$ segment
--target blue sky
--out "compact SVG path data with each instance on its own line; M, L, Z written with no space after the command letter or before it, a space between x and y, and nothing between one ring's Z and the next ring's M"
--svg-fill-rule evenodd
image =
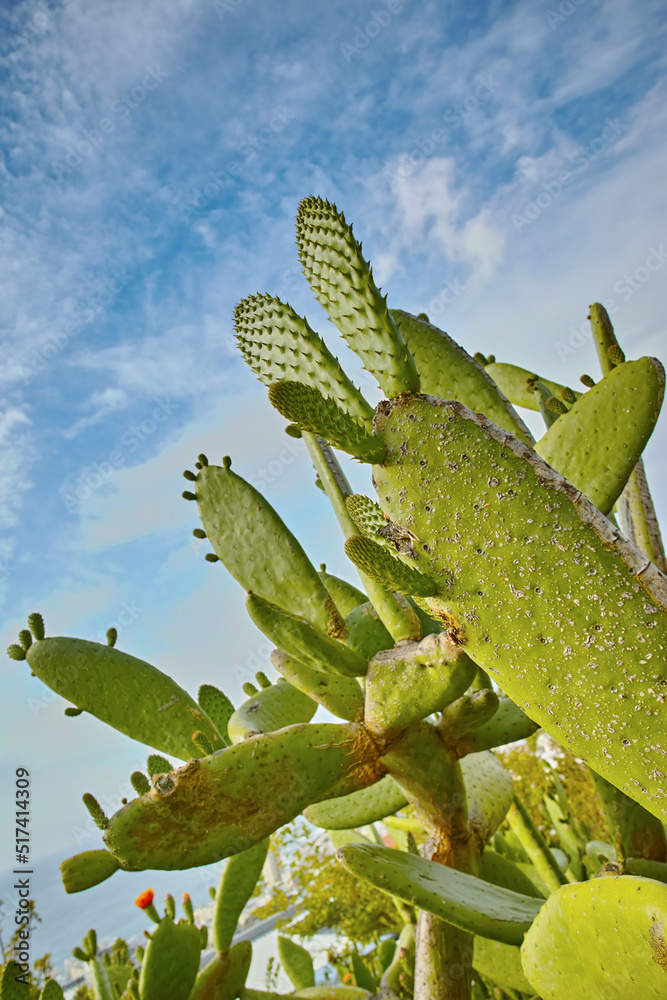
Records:
M0 553L4 643L14 642L30 610L43 611L48 633L101 638L112 623L119 627L119 646L167 671L194 694L202 682L217 683L236 701L253 668L266 665L266 644L246 619L241 589L192 537L197 512L181 498L183 470L204 450L213 462L230 453L236 470L262 488L317 562L350 577L338 531L301 448L292 441L234 347L232 313L237 300L261 290L286 299L323 334L358 380L360 368L334 332L299 272L293 224L298 201L310 193L334 200L353 224L392 307L425 312L472 352L479 349L574 386L582 372L597 373L594 351L585 334L588 304L605 302L628 357L665 354L664 299L667 253L665 10L656 0L584 0L495 2L261 3L256 0L31 1L2 7L2 315ZM85 833L84 791L112 803L145 750L85 715L72 720L24 666L8 660L3 668L3 801L9 801L15 766L31 767L34 790L33 856L98 847L99 833ZM647 467L659 514L667 515L664 418L647 450ZM343 459L359 490L370 490L364 470ZM12 827L3 827L2 858L11 859Z

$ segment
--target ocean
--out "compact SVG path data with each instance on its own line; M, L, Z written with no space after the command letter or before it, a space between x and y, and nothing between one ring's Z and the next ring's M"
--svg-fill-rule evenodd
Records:
M151 888L155 891L155 904L159 912L164 912L164 896L170 892L176 901L177 917L183 916L181 901L183 892L189 892L195 910L212 904L207 888L217 885L225 863L183 871L116 872L110 879L86 891L71 895L65 894L60 875L59 866L64 857L63 851L39 859L32 864L31 891L41 922L34 926L30 940L31 964L46 953L50 953L54 968L64 974L65 960L72 957L72 948L81 945L83 937L92 928L96 930L100 949L110 945L118 937L139 942L144 929L150 929L154 926L133 901L144 889ZM253 942L253 959L247 986L257 989L267 989L265 978L267 964L270 957L277 961L277 932L271 931ZM13 887L17 877L12 871L2 871L0 875L0 898L3 902L4 925L1 936L6 945L14 929L14 912L16 905L16 891ZM335 942L334 935L319 935L308 947L315 959L316 969L324 965L327 948ZM293 988L281 970L276 988L282 992L290 992Z

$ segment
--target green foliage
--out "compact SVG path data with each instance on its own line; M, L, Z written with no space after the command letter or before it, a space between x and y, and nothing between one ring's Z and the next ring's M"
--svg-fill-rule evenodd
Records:
M303 821L297 821L281 831L274 839L284 863L284 882L295 887L292 892L274 891L271 901L253 912L256 917L261 918L283 911L290 903L296 903L298 908L297 916L281 919L277 925L282 932L308 939L324 929L330 929L360 946L376 941L383 933L400 931L403 921L391 899L368 883L361 882L349 874L335 859L331 847L314 847L312 831Z

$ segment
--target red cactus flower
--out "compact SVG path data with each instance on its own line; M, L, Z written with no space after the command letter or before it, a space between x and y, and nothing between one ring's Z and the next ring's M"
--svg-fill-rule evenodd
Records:
M145 910L153 903L154 897L154 892L151 887L143 892L136 898L135 903L138 907Z

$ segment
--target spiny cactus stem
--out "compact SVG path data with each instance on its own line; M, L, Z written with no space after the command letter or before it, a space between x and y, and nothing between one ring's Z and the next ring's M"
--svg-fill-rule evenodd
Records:
M19 642L23 649L27 652L32 644L33 638L31 632L26 629L19 632Z
M348 512L345 503L346 496L351 496L353 492L330 446L321 439L307 432L303 432L303 437L316 470L346 539L357 533L357 529ZM421 628L417 617L405 601L405 606L379 582L357 570L364 589L382 622L396 642L404 640L417 641L421 638Z
M29 628L36 640L42 640L45 636L45 629L43 617L40 613L34 612L29 615L27 620Z
M98 828L104 830L109 826L109 821L101 807L95 798L89 793L83 794L83 801L91 816Z
M551 892L555 892L563 885L568 884L568 879L561 870L543 838L536 828L521 801L515 795L513 803L508 813L508 819L511 829L520 841L530 860L534 864L537 871Z
M589 317L593 337L601 369L603 374L607 374L616 366L609 353L609 348L620 348L607 311L601 303L595 303L590 306Z

